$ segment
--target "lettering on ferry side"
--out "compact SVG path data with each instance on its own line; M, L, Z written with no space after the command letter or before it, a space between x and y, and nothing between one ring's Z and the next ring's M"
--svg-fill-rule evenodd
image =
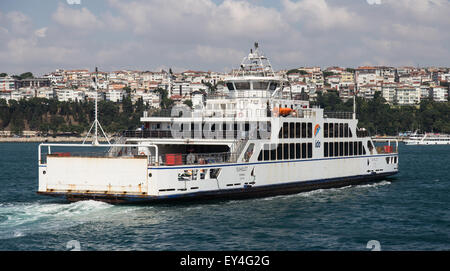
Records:
M238 172L247 171L248 169L248 167L246 166L242 167L236 167L236 171Z
M211 268L214 262L214 258L200 257L192 257L189 255L186 256L188 257L182 257L180 261L180 265L183 266L207 266L209 270Z
M320 148L321 144L322 143L318 140L316 140L315 143L315 148Z

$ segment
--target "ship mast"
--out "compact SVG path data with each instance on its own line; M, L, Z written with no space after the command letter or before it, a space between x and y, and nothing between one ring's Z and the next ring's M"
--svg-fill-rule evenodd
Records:
M100 145L98 139L98 127L102 131L103 135L108 143L109 144L111 143L110 142L103 129L99 121L98 120L98 69L96 66L95 71L95 75L94 79L95 87L95 119L83 142L83 144L85 143L91 132L92 128L94 128L94 132L93 136L92 145L96 146Z
M258 42L254 42L254 49L251 49L247 57L244 57L241 63L239 71L234 72L234 76L240 76L238 75L244 76L248 75L269 77L275 77L275 74L273 70L269 60L263 54L259 49Z

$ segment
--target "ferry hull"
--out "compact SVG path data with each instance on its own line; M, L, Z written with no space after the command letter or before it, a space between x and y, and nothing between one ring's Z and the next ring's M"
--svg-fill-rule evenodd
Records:
M286 195L293 194L321 189L336 188L347 186L380 181L390 176L397 174L398 170L394 172L374 173L367 175L362 175L310 181L303 181L261 186L247 186L243 188L228 189L224 189L212 191L204 191L189 193L160 196L138 195L90 193L64 192L38 192L38 194L47 195L64 198L69 201L94 200L115 204L124 203L157 203L174 202L193 201L217 199L227 200L257 198L281 195Z

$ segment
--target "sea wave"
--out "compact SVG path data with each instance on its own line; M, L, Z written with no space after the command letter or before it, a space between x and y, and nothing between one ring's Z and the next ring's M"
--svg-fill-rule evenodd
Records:
M37 202L33 203L13 203L0 206L0 239L22 237L31 233L44 232L71 227L83 223L98 212L113 207L113 205L96 201L81 201L73 203L41 203Z
M382 181L373 183L354 185L350 185L337 188L317 189L309 191L288 195L281 195L264 198L261 199L264 201L271 201L277 199L303 198L318 197L324 197L338 194L342 192L347 191L350 189L359 189L376 188L387 185L392 183L389 181L384 180Z

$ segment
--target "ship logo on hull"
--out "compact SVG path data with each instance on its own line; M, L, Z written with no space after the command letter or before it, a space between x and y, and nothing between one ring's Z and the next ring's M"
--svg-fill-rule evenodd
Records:
M314 136L316 137L318 134L320 130L320 125L318 124L316 124L314 130Z

